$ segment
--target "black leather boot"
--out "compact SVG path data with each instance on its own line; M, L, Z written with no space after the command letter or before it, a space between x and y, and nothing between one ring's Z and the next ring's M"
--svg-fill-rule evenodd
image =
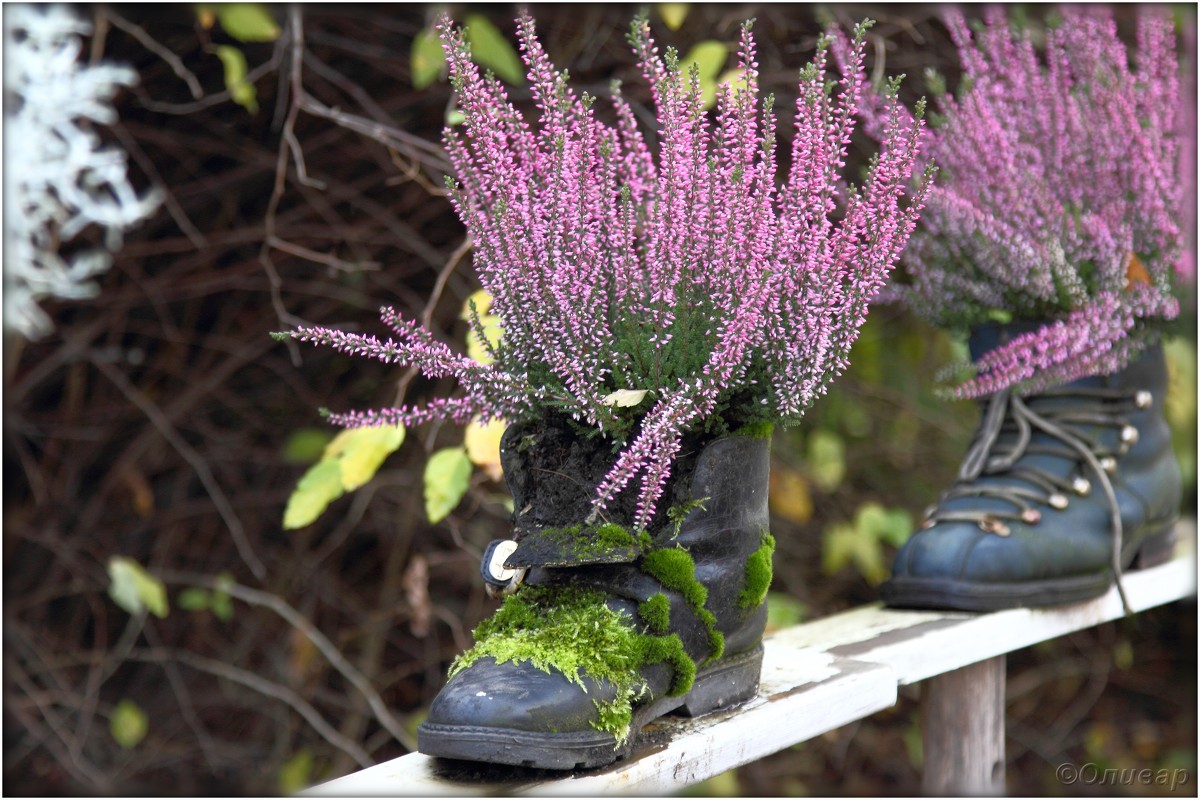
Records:
M1150 566L1171 558L1181 497L1181 477L1162 410L1168 381L1162 349L1155 345L1118 373L1084 378L1025 398L1006 391L982 400L982 421L955 483L927 512L924 522L897 554L891 579L881 587L882 598L888 606L972 610L1051 605L1083 600L1104 594L1124 569ZM1033 326L1012 325L981 328L971 338L973 359Z
M539 477L562 471L529 466L518 449L548 445L513 427L503 438L502 457L515 502L515 542L493 543L484 559L484 577L491 585L511 593L500 610L476 629L476 646L457 661L418 732L418 751L434 756L551 769L595 768L629 755L642 726L670 712L699 715L746 700L758 690L773 542L768 532L769 438L737 435L708 441L694 457L691 473L674 478L673 510L653 534L632 535L616 525L566 526L538 518L537 501L563 504L564 483L539 485ZM585 508L595 484L594 475L579 483L567 507ZM570 462L569 453L555 463Z

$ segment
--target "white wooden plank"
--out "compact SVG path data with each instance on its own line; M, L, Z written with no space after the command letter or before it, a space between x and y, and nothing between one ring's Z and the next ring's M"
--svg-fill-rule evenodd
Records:
M827 654L776 649L768 658L777 664L764 663L764 685L758 696L742 707L692 720L672 719L662 726L670 737L665 748L597 773L580 775L532 787L528 794L573 796L622 795L662 795L699 782L894 705L898 697L895 675L885 667L840 659L825 662L836 674L813 683L802 683L808 664L826 660Z
M666 718L656 723L648 742L629 759L606 769L551 779L540 773L503 768L484 768L490 778L467 779L448 770L447 763L414 753L308 789L307 796L410 796L667 794L894 705L898 685L913 683L1119 617L1124 613L1115 589L1099 599L1068 606L1042 610L1018 609L987 614L891 610L871 605L780 631L766 637L762 684L756 697L741 707L698 719ZM1181 551L1173 561L1152 569L1128 573L1123 580L1133 610L1139 611L1196 594L1195 525L1181 525Z
M789 641L811 647L822 647L833 655L886 665L896 672L902 684L908 684L1124 616L1120 598L1114 586L1105 596L1089 601L1046 609L1014 609L984 614L892 610L873 604L787 631ZM1130 606L1136 612L1196 594L1195 530L1193 525L1181 531L1182 545L1176 559L1155 568L1126 573L1123 580Z
M453 796L513 794L580 796L610 794L661 795L698 782L894 705L897 698L897 677L885 667L838 658L816 650L779 645L766 648L761 685L757 696L739 707L693 719L670 717L659 720L648 729L647 743L626 760L608 768L556 779L522 780L502 782L474 782L455 779L453 769L426 756L411 754L306 790L307 796L387 796L404 795ZM508 774L529 774L515 769Z

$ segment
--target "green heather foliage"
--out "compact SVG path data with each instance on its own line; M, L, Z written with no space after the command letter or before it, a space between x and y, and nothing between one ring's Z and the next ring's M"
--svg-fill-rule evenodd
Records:
M744 610L752 609L762 604L765 599L770 586L773 574L772 561L775 548L775 540L769 532L764 531L762 535L762 545L748 557L745 569L745 582L737 604Z
M774 97L760 92L756 46L749 21L741 29L735 78L717 87L715 113L705 112L704 76L719 77L725 47L711 42L696 51L697 71L687 69L675 48L658 49L645 17L632 22L629 39L653 103L635 108L614 85L608 123L594 95L571 86L565 71L555 69L527 13L517 21L532 113L514 106L504 85L479 69L486 49L507 53L494 31L471 18L465 35L444 14L437 23L462 124L445 129L448 195L473 240L473 264L504 335L492 345L477 313L468 320L490 358L485 365L455 352L426 328L390 308L380 314L397 339L302 325L288 335L399 366L416 366L429 379L454 378L462 393L417 405L335 414L330 419L348 427L447 420L465 424L477 417L522 422L560 413L613 442L616 459L593 495L593 520L623 491L637 495L633 529L648 528L685 437L765 420L794 425L848 364L848 352L874 299L916 224L930 175L910 189L921 136L923 104L905 118L892 91L882 145L859 186L847 186L841 176L867 80L864 63L869 20L857 25L836 74L829 69L830 35L819 38L813 59L800 75L790 137L779 137ZM789 146L787 175L779 171L780 142ZM647 131L638 120L644 110L656 118Z

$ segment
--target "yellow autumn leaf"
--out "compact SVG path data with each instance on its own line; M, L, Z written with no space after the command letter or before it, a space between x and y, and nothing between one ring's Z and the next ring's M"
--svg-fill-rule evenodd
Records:
M493 420L485 424L477 417L465 427L464 442L467 454L472 463L481 468L493 480L500 480L504 477L500 459L500 440L508 424L502 420Z
M499 317L489 313L492 303L492 298L486 291L481 289L472 294L464 304L459 318L470 321L471 315L471 304L474 303L483 331L487 347L473 329L468 330L466 340L468 357L483 365L491 364L494 360L489 352L488 345L493 350L499 345L502 335Z
M631 407L640 404L648 392L648 390L642 390L620 389L609 394L601 399L601 403L607 406L624 407Z
M471 294L464 303L459 317L464 320L469 320L471 303L474 303L476 311L481 317L489 315L492 302L492 298L488 292L484 289L480 289Z
M305 472L289 499L284 514L283 527L290 530L305 527L317 519L331 502L367 483L374 476L385 459L403 443L405 436L404 426L398 425L345 429L326 444L320 460Z
M675 31L680 29L684 22L689 12L690 3L658 3L656 6L663 21L670 30Z
M342 431L327 445L323 460L339 459L342 487L347 491L353 491L368 482L375 474L385 459L404 442L405 428L398 425L354 428Z
M772 513L797 524L806 524L813 516L813 503L808 482L804 475L795 470L784 467L778 468L773 467L770 474L769 502Z

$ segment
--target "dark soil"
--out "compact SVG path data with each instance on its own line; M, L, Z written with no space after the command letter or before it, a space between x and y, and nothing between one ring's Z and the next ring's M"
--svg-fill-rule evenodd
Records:
M501 457L507 483L514 500L514 528L518 535L523 531L538 528L561 528L583 523L592 512L591 502L598 487L616 460L620 449L613 440L599 435L588 435L568 418L561 416L510 426L501 440ZM649 528L654 531L668 523L667 508L689 501L691 477L697 455L704 442L703 436L695 435L686 438ZM607 505L602 520L632 527L640 484L636 477Z

